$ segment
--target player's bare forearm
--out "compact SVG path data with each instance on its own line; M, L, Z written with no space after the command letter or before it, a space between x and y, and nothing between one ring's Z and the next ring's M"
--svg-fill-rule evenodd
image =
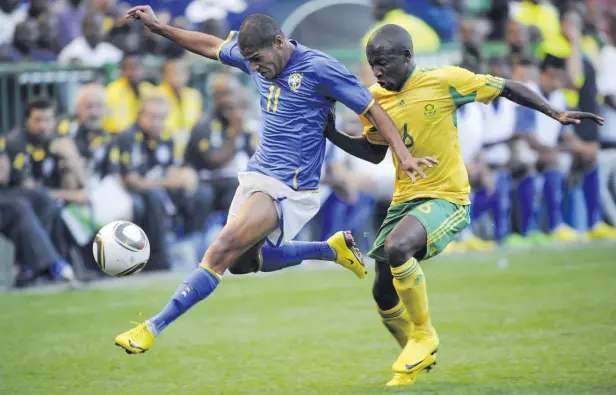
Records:
M327 128L325 134L326 138L330 140L335 145L351 155L375 164L380 163L384 158L388 149L388 146L382 146L371 144L364 136L354 137L350 136L337 130L334 128Z
M157 23L150 28L153 32L177 43L187 50L194 53L201 55L210 59L217 60L217 53L218 49L223 42L220 38L203 33L176 28L165 24Z
M542 96L530 89L525 85L516 81L510 80L506 80L504 88L500 96L505 98L525 107L527 107L540 112L554 119L559 120L559 116L562 112L555 108L545 99Z
M412 156L403 142L399 132L391 119L378 103L374 103L370 109L364 116L379 130L379 132L388 143L394 153L400 162L404 162L404 161L412 158Z

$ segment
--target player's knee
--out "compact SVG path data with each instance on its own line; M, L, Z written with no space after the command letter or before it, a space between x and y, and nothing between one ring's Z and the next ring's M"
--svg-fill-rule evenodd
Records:
M260 269L260 260L258 255L252 254L244 254L239 258L235 261L229 269L229 272L235 275L249 274L258 272Z
M390 235L385 243L385 252L388 258L390 266L398 266L409 260L411 258L425 246L425 235L423 235L418 232L411 232L402 236Z
M233 232L228 232L225 234L221 234L210 247L209 251L211 266L221 267L227 269L240 257L240 247L237 238Z

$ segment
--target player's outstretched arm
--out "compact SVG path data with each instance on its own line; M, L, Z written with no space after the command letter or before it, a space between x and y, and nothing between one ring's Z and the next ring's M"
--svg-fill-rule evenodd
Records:
M127 18L134 20L141 20L145 26L153 32L173 41L177 43L189 51L217 61L218 49L223 42L220 38L210 35L194 31L184 30L167 25L160 22L155 15L151 7L147 6L137 6L130 9L127 13Z
M558 121L563 125L578 124L583 120L588 119L600 125L604 125L604 119L598 115L586 112L568 111L564 111L554 108L548 101L525 85L516 81L510 80L506 80L501 96L510 100L518 104L540 112Z
M338 147L351 155L375 164L379 163L384 159L388 149L388 146L371 144L364 136L353 137L337 130L335 124L335 114L331 109L328 115L328 122L325 129L325 137Z
M423 165L430 168L439 161L431 157L417 158L413 157L403 142L399 132L391 119L378 103L374 103L370 109L364 116L372 123L387 142L398 159L400 166L410 178L413 184L416 180L415 173L423 178L427 178L421 167Z

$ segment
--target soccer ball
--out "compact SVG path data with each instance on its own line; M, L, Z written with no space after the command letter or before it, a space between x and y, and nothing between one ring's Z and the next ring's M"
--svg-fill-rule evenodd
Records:
M93 245L93 253L95 261L102 271L111 276L120 277L128 276L136 273L143 269L149 259L150 253L150 243L144 231L138 226L133 223L126 221L115 221L104 226L96 235Z

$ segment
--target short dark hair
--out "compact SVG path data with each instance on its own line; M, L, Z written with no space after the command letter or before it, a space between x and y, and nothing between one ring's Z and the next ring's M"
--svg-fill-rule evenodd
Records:
M540 70L544 72L547 68L566 69L566 59L562 58L549 54L547 54L543 59L540 65Z
M277 35L283 35L278 24L272 17L262 14L254 14L247 17L242 24L239 31L238 44L241 53L249 53L272 46Z
M51 100L45 97L34 97L29 100L27 105L25 111L24 115L26 120L30 117L31 113L35 110L45 110L54 108L53 104Z

